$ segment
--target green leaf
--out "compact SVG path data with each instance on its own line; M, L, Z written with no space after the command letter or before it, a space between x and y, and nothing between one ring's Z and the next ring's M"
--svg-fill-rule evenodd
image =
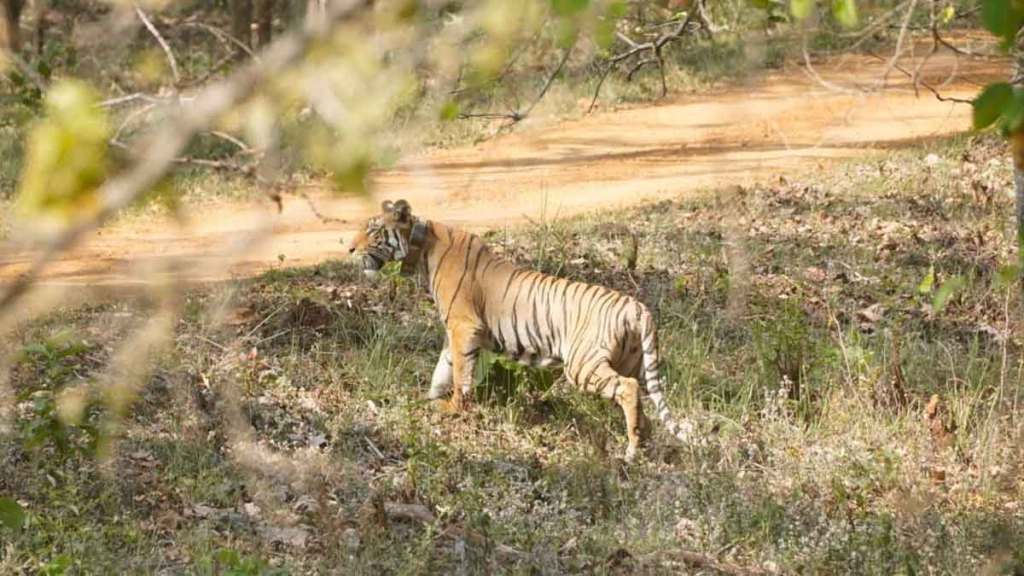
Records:
M932 292L935 280L934 267L932 265L924 278L923 278L918 287L918 292L923 295L926 295Z
M1013 90L1009 83L1001 82L988 85L973 102L973 124L975 129L982 129L994 123L1004 112L1013 97Z
M856 26L858 22L858 13L855 0L832 0L832 14L836 21L844 28L852 28Z
M790 0L790 10L792 14L796 19L801 20L805 19L811 15L814 7L814 0Z
M956 16L956 11L953 5L951 3L942 11L941 16L941 23L945 25L951 22Z
M563 17L570 16L580 13L587 8L589 4L589 0L551 0L551 4L553 9L556 14Z
M959 276L955 276L941 285L934 295L932 303L932 312L937 313L942 312L945 308L952 296L964 286L965 282L963 278Z
M223 567L229 568L233 568L239 565L241 561L240 556L237 551L227 548L221 548L213 554L215 561Z
M99 106L97 93L87 84L73 80L62 80L51 88L46 96L46 116L35 125L28 136L24 169L18 191L16 206L22 217L44 225L62 225L91 214L100 207L101 202L95 192L106 176L108 165L108 142L110 127L104 110Z
M0 525L15 530L21 529L25 521L25 514L23 509L15 500L8 498L0 498Z
M1000 129L1005 135L1017 131L1024 123L1024 90L1014 87L1012 96L1004 106L1002 115L999 119L999 125Z
M1024 21L1024 11L1016 0L982 0L982 23L984 27L994 34L1008 41L1013 40Z
M1010 265L1001 266L998 270L995 277L993 280L993 285L998 289L1002 289L1010 286L1016 283L1021 278L1021 267L1018 265Z
M444 103L440 109L439 114L440 119L444 121L450 121L456 119L460 112L460 107L457 102L450 100Z
M40 568L39 574L42 576L62 576L66 574L73 563L72 558L66 554L61 554L52 559Z
M609 49L614 42L617 23L626 13L626 4L621 1L614 1L608 5L602 18L598 19L594 34L594 38L600 48L605 49Z
M575 20L571 19L562 19L557 24L556 32L557 36L557 43L559 47L566 50L571 49L578 39L580 31L579 26Z
M340 192L349 192L359 194L364 194L368 193L368 178L372 165L372 161L368 155L364 155L348 159L343 165L338 167L332 174L332 180L336 188Z

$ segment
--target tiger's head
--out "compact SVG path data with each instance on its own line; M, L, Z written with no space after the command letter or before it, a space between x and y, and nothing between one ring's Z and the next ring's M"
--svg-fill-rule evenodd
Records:
M404 260L410 251L410 236L416 219L412 216L411 207L406 200L384 201L381 206L381 213L368 219L364 228L360 229L348 246L348 252L361 262L365 274L372 279L388 262Z

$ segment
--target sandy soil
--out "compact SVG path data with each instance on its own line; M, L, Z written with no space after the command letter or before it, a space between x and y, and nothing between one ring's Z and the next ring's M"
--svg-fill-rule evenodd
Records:
M530 120L516 133L470 147L425 152L402 159L394 169L376 173L374 198L338 198L325 191L309 191L320 211L347 222L322 223L302 198L287 195L281 212L270 202L214 204L192 212L187 222L134 220L105 228L47 269L42 283L57 287L129 286L153 281L153 270L178 270L190 281L211 281L254 274L273 267L305 265L343 256L340 243L385 198L407 198L420 216L475 228L492 227L695 194L737 184L742 185L829 168L831 162L873 154L970 129L970 105L939 101L923 88L917 96L900 72L893 71L884 90L878 90L884 64L864 58L848 58L819 66L821 78L848 90L827 87L798 65L707 93L631 109L603 111L573 121ZM946 52L931 59L922 74L925 80L939 86L944 96L970 99L987 80L1006 77L1007 63L999 61L966 61ZM0 246L0 281L13 278L27 268L34 252L10 242Z

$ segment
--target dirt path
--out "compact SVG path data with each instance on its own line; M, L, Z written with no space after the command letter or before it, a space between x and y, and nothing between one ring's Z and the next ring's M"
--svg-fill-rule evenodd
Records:
M478 228L500 226L531 219L563 216L600 208L612 208L658 199L678 197L728 185L744 184L826 168L832 161L868 155L969 129L970 106L939 101L924 89L917 97L902 75L893 71L886 91L870 93L839 92L825 88L796 66L737 86L642 108L597 113L579 120L547 123L536 121L519 132L477 146L429 152L402 160L395 169L376 174L376 200L335 198L325 193L312 194L321 212L349 220L347 224L323 224L301 198L288 196L280 214L269 204L227 204L197 210L185 224L152 221L107 227L46 271L45 283L56 286L124 286L153 280L144 270L164 269L170 261L192 281L205 281L252 274L277 266L303 265L341 256L339 240L378 205L378 198L407 198L424 217ZM958 61L948 54L934 57L922 73L926 81L939 85L944 96L972 98L986 81L1006 76L1006 63ZM883 66L875 61L851 58L819 70L828 83L868 86L879 80ZM0 246L0 281L8 280L25 270L32 254L10 244ZM252 246L248 239L266 236Z

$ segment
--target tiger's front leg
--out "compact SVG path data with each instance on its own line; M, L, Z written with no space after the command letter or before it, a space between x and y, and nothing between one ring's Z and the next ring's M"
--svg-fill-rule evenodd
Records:
M447 339L444 348L441 352L432 376L430 390L428 394L428 399L433 400L439 399L451 390L453 379L453 363L449 345Z

